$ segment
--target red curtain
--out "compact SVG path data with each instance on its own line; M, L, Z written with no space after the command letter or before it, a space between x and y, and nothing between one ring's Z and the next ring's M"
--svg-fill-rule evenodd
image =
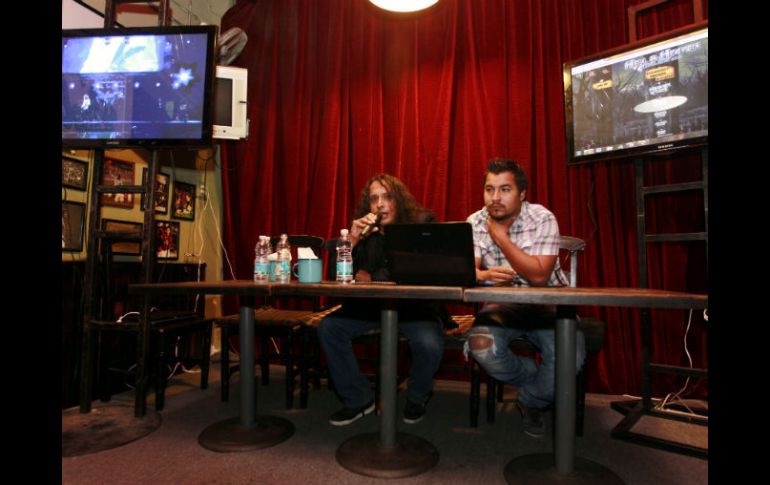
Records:
M362 0L240 0L222 19L222 31L238 26L248 34L248 44L233 65L249 68L249 138L245 141L220 141L224 192L224 242L237 278L251 278L254 245L259 234L304 233L333 237L350 224L353 206L365 181L376 172L388 172L404 180L416 197L443 221L462 220L482 206L482 177L487 159L500 155L518 160L530 174L529 200L549 207L557 216L562 234L584 238L589 244L580 261L579 286L638 286L638 268L633 163L629 159L567 168L565 156L562 63L627 43L626 7L641 2L630 0L445 0L422 14L404 16L386 15ZM592 359L587 387L591 392L641 393L639 310L588 308L579 310L609 322L603 352ZM705 251L700 243L649 245L648 266L650 287L706 293ZM685 231L692 221L703 221L702 196L687 193L649 201L648 222L660 231ZM688 364L683 345L686 311L653 312L652 361L677 365ZM637 29L641 38L693 23L692 2L675 0L641 17ZM646 185L700 179L698 156L674 155L647 164ZM696 367L708 367L702 315L694 315L687 346ZM651 382L654 396L680 389L682 378L654 375ZM687 395L706 396L706 383L690 383Z

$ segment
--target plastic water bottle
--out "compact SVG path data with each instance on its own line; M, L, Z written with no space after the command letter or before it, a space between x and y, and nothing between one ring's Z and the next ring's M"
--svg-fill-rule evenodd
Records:
M282 234L276 247L277 253L277 259L275 267L275 281L278 283L286 283L290 282L291 272L291 257L290 246L288 241L288 237L286 234Z
M337 253L336 270L336 279L337 283L345 284L354 282L353 281L352 243L348 235L348 229L341 229L336 248Z
M265 282L269 280L269 263L268 256L271 252L270 239L268 236L261 235L255 249L254 272L254 282Z

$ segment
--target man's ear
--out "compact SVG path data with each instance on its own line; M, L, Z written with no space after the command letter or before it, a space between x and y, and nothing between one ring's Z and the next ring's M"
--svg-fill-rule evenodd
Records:
M527 191L525 190L521 192L520 193L520 201L524 201L525 200Z

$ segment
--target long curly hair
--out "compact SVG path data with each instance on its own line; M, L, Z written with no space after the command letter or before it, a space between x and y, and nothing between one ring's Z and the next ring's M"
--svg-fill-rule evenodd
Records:
M400 223L408 223L423 222L430 213L430 211L419 204L404 183L396 177L388 174L377 174L369 179L361 192L354 216L355 219L362 217L370 212L369 195L369 191L371 186L374 182L378 182L385 187L394 198L396 202L396 213L395 222Z

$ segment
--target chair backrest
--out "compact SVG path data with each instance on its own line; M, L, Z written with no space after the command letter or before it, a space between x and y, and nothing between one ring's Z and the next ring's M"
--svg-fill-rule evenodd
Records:
M297 253L296 248L301 247L308 247L312 249L317 257L321 257L321 252L324 245L324 239L318 236L308 235L288 235L288 241L292 251L292 257L296 260ZM280 239L280 236L273 236L271 239L271 245L274 251Z
M577 259L578 252L584 250L586 244L584 240L575 237L565 236L560 236L560 250L564 250L568 251L570 258L570 263L569 272L562 269L568 276L570 287L577 287L577 270L578 266Z
M326 280L331 281L336 280L336 249L338 238L331 239L327 239L323 244L323 248L325 252L326 256L326 274Z

